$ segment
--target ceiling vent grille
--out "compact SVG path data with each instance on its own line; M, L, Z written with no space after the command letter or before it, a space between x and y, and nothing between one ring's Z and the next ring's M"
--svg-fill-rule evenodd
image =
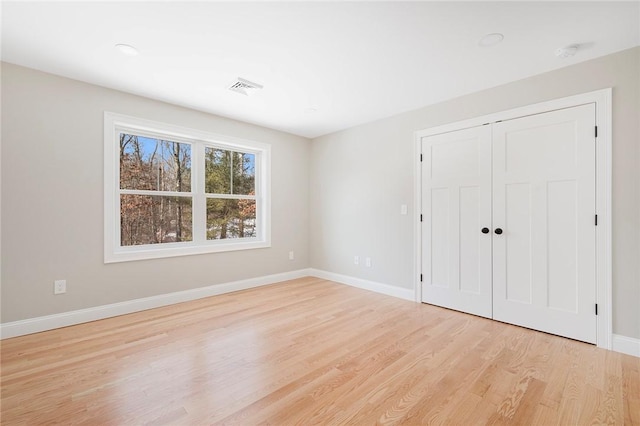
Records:
M263 86L259 84L250 81L242 78L238 78L229 88L229 90L248 96L253 93L263 88Z

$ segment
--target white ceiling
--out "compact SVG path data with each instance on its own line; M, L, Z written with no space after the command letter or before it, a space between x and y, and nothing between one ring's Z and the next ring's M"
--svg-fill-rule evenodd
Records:
M629 48L640 44L640 2L359 2L117 2L2 2L2 57L4 61L308 137L314 137ZM264 85L264 89L249 97L227 90L238 76ZM582 47L574 57L561 60L553 55L556 48L577 43ZM504 33L504 42L492 47L478 47L481 36L495 32ZM141 55L128 58L113 47L118 43L134 45Z

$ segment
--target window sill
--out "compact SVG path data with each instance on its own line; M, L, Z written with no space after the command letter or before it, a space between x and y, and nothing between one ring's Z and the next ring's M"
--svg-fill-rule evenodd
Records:
M201 244L195 245L192 243L168 243L161 246L152 245L124 247L117 249L110 253L105 252L104 264L164 258L172 257L203 254L256 249L271 247L270 241L254 240L245 241L233 240L227 240L225 241L217 241L213 244Z

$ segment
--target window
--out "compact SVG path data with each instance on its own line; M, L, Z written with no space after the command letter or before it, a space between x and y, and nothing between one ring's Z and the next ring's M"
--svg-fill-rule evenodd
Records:
M266 247L270 247L270 217L269 186L270 146L265 144L221 136L199 131L105 112L105 263L114 262Z

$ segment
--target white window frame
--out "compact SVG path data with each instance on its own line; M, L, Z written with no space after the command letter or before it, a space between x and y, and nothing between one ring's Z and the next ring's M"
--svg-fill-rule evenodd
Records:
M105 111L104 116L104 262L109 263L241 250L271 247L271 148L269 144L220 135L203 131ZM191 191L180 194L192 198L192 241L130 246L120 246L120 195L130 191L120 189L119 136L122 131L138 135L191 144ZM255 154L255 196L222 195L213 198L256 198L256 237L236 238L213 240L206 240L206 200L212 194L205 194L204 181L205 166L204 155L206 147L210 147ZM153 191L143 191L153 195L166 195L175 196L175 192Z

